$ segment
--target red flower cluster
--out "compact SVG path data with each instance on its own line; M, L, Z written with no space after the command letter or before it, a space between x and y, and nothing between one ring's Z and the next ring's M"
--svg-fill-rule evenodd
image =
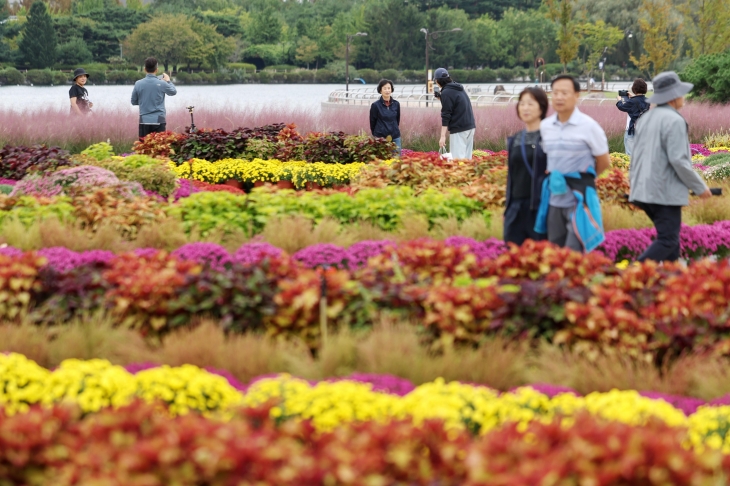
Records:
M446 430L440 421L428 421L419 427L405 421L356 423L339 427L332 432L316 433L308 421L287 421L278 426L269 418L269 408L241 409L230 421L218 421L195 414L172 418L155 406L137 402L117 410L107 409L84 417L75 409L64 406L33 408L30 412L9 417L0 410L0 477L8 484L32 484L62 486L97 484L126 486L199 485L221 486L247 484L290 485L370 485L374 484L528 486L540 484L643 485L674 485L719 484L720 474L730 472L730 460L714 450L699 454L682 447L685 431L657 422L641 427L603 421L589 415L579 415L571 428L556 422L548 424L533 423L523 432L514 424L476 438L464 431Z

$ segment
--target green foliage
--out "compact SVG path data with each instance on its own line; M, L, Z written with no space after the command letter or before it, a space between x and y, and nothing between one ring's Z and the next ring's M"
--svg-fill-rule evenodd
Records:
M12 67L10 67L0 71L0 85L20 85L25 83L25 77L23 73Z
M239 230L251 236L261 231L271 215L300 215L317 222L326 217L330 217L345 225L361 222L369 222L386 231L397 229L409 215L422 215L432 226L438 219L453 218L462 221L474 214L482 214L481 203L465 196L457 190L443 193L429 189L417 197L409 187L390 186L383 189L364 189L352 196L343 193L325 196L309 193L296 197L284 192L270 193L255 190L250 196L240 196L225 192L202 192L183 199L167 210L170 215L180 218L186 231L198 230L205 235L216 229L228 232Z
M23 225L28 226L38 221L50 218L54 218L60 221L71 221L76 208L71 203L70 199L65 197L59 197L55 198L53 203L49 204L41 204L38 199L32 196L23 196L15 198L12 204L5 203L0 210L0 226L10 219L15 219L21 222Z
M96 144L91 145L81 152L81 154L95 159L99 161L104 160L111 157L115 155L113 147L109 143L105 142L101 142Z
M718 153L708 157L702 161L702 165L713 166L717 166L725 164L730 162L730 153Z
M692 62L681 74L682 79L694 84L692 95L701 99L705 99L710 101L724 103L730 102L730 48L724 54L713 54L701 56Z
M56 55L57 41L51 18L44 2L34 2L30 9L27 21L23 30L23 36L19 45L19 49L25 63L33 68L47 68L52 66L56 59Z
M257 12L247 33L247 37L250 42L260 44L273 44L278 43L281 38L282 30L282 24L273 6L270 5Z
M93 59L93 55L82 38L75 38L57 47L57 61L62 64L75 65L85 64L91 62Z
M94 162L94 165L104 168L112 172L122 181L138 182L145 190L156 192L167 199L175 190L177 186L177 178L164 161L143 155L136 155L123 158L122 160L116 159L107 159L102 161Z

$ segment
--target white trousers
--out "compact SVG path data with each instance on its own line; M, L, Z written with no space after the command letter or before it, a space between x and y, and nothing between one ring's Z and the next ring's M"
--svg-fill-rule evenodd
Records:
M472 129L453 134L450 134L449 144L450 152L454 159L472 159L472 155L474 142L475 129Z

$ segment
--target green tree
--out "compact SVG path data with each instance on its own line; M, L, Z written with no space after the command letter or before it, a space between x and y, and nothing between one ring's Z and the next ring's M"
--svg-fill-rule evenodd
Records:
M475 48L475 59L470 63L473 65L490 65L493 67L502 66L508 56L507 52L510 46L506 41L507 35L503 21L497 21L488 15L483 16L471 22L471 26L474 31L476 47Z
M65 43L58 46L57 51L57 61L66 65L78 65L91 62L93 61L93 56L83 39L77 37Z
M475 18L487 15L494 19L500 19L507 10L511 8L518 10L525 10L537 8L540 4L540 0L416 0L416 3L421 10L437 9L443 7L450 9L461 9L470 17Z
M557 33L558 46L557 53L563 68L563 72L567 72L567 64L576 58L580 47L580 33L579 24L574 13L576 4L575 0L544 0L544 4L547 8L547 14L549 19L556 23L558 28Z
M10 49L8 45L5 41L5 37L8 30L7 27L7 21L8 15L7 4L6 0L0 0L0 62L6 61L11 58L11 53Z
M651 77L660 72L666 71L678 55L677 44L682 27L681 23L676 21L673 14L671 3L667 0L642 0L640 11L639 25L644 38L643 43L644 53L637 59L632 53L631 60L641 71L646 73Z
M196 34L192 44L186 56L186 60L190 63L195 63L199 67L204 63L213 68L217 69L224 66L228 58L235 50L235 41L218 33L214 26L198 21L194 19L190 19L190 28Z
M19 45L20 52L25 63L32 68L47 68L52 66L56 59L56 53L57 41L51 18L45 4L41 1L36 1L32 5L25 25L23 29L23 36Z
M425 26L425 16L413 5L404 3L400 0L375 0L366 11L364 21L366 26L368 49L368 55L372 59L375 69L382 70L391 68L410 69L425 69L425 41L423 35L418 31Z
M705 54L721 53L730 47L730 10L726 0L689 0L682 8L685 18L686 32L693 56L699 56Z
M683 80L695 84L691 95L710 101L724 103L730 102L730 48L721 54L713 54L700 56L689 65L685 69L680 75Z
M608 48L609 53L624 37L623 31L620 28L606 24L603 20L599 20L594 23L585 23L580 28L583 39L584 46L588 52L586 60L586 72L590 75L597 66L602 56L604 49Z
M125 39L125 56L139 64L143 63L145 58L155 56L168 72L170 66L175 67L186 61L192 48L196 45L198 39L196 34L191 27L190 18L183 14L162 14L140 25Z
M282 24L275 10L272 6L267 6L254 14L247 36L250 42L254 44L274 44L280 41L282 33Z
M499 42L504 48L504 57L500 66L507 66L511 67L520 64L526 63L530 66L534 65L536 58L541 57L545 58L556 49L556 25L548 19L538 10L521 11L511 8L504 13L499 25Z
M309 69L309 65L316 60L318 47L316 43L312 40L305 36L303 36L300 40L298 45L296 49L296 61L307 64L307 69Z

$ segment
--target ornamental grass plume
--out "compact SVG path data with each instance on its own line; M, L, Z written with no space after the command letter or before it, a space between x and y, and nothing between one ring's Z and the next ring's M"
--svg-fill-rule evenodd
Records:
M535 354L528 357L527 378L530 383L548 383L552 385L568 387L581 395L597 392L607 392L613 389L628 390L651 391L680 396L687 394L693 379L691 368L693 361L688 357L681 357L671 364L666 362L659 366L645 360L635 358L616 352L601 353L597 351L589 354L578 351L565 350L543 342Z
M172 366L179 366L185 364L193 364L201 368L213 368L227 371L241 383L249 383L256 377L289 370L289 361L295 359L306 360L309 356L309 350L294 343L278 343L259 334L249 333L241 335L226 334L214 321L203 319L190 329L183 329L167 336L153 358L155 362Z

